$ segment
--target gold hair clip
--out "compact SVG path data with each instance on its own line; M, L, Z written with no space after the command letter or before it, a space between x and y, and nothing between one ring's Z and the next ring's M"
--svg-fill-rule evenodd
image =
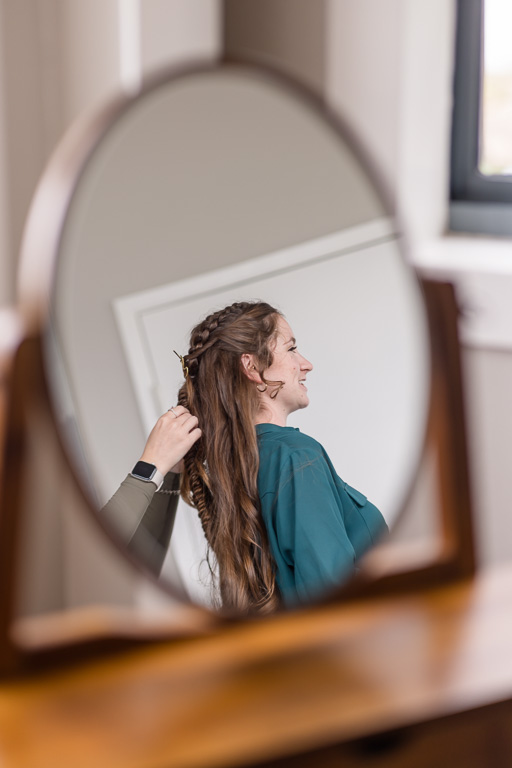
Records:
M187 378L189 371L188 366L185 365L185 361L184 357L174 350L173 349L174 354L176 354L179 359L181 363L184 378Z

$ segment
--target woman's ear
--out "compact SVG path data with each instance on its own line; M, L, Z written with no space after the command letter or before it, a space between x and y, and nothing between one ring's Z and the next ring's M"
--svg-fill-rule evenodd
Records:
M254 355L250 354L241 354L241 362L242 368L246 376L252 381L261 385L262 381L255 364L255 360Z

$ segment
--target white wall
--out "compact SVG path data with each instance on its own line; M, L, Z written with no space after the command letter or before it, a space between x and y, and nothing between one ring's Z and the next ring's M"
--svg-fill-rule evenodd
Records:
M349 124L373 161L396 213L405 227L408 240L408 258L415 263L420 244L443 234L448 215L448 169L455 9L455 0L387 0L380 2L369 0L327 0L326 23L325 97ZM436 521L432 511L437 505L437 489L431 457L427 457L420 468L418 479L395 536L407 540L432 535L436 529Z
M162 66L198 58L211 61L218 55L221 45L220 0L203 0L199 3L191 3L186 0L43 0L0 0L0 157L2 171L0 178L0 277L0 303L14 300L16 266L24 223L35 186L56 144L76 117L102 102L125 84L127 68L143 76ZM128 27L128 39L121 32Z
M455 2L451 0L386 0L380 3L373 0L328 0L328 22L326 84L326 98L348 119L382 171L398 210L405 218L410 236L418 240L440 235L444 230L447 218L448 167Z
M449 163L455 9L454 0L388 0L378 3L367 0L329 0L330 38L326 90L331 101L346 113L386 174L399 213L403 214L411 239L411 258L425 274L454 282L464 306L476 308L464 322L463 359L469 440L469 456L480 561L485 567L512 559L512 486L509 481L512 434L510 393L512 389L512 347L510 301L512 290L512 239L450 235L446 233L449 199ZM414 504L424 507L431 483L425 484Z

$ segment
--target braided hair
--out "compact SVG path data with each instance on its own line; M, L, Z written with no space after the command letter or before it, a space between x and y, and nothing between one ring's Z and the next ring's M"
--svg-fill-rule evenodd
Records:
M253 354L263 386L275 385L276 394L281 382L266 382L264 372L272 363L272 348L276 335L279 312L265 302L238 302L210 315L192 330L189 350L184 359L188 374L178 396L178 402L199 418L202 435L185 457L181 493L186 502L197 509L208 544L209 552L207 560L214 582L217 577L210 558L212 553L218 569L218 587L223 608L247 612L268 612L280 605L275 579L275 568L260 510L257 482L259 461L256 431L254 425L259 399L257 387L245 374L241 360L241 354Z

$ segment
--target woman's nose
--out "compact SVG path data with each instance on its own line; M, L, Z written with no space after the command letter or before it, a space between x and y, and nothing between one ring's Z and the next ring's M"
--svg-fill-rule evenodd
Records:
M313 367L312 363L302 356L301 369L304 370L310 371L314 368Z

